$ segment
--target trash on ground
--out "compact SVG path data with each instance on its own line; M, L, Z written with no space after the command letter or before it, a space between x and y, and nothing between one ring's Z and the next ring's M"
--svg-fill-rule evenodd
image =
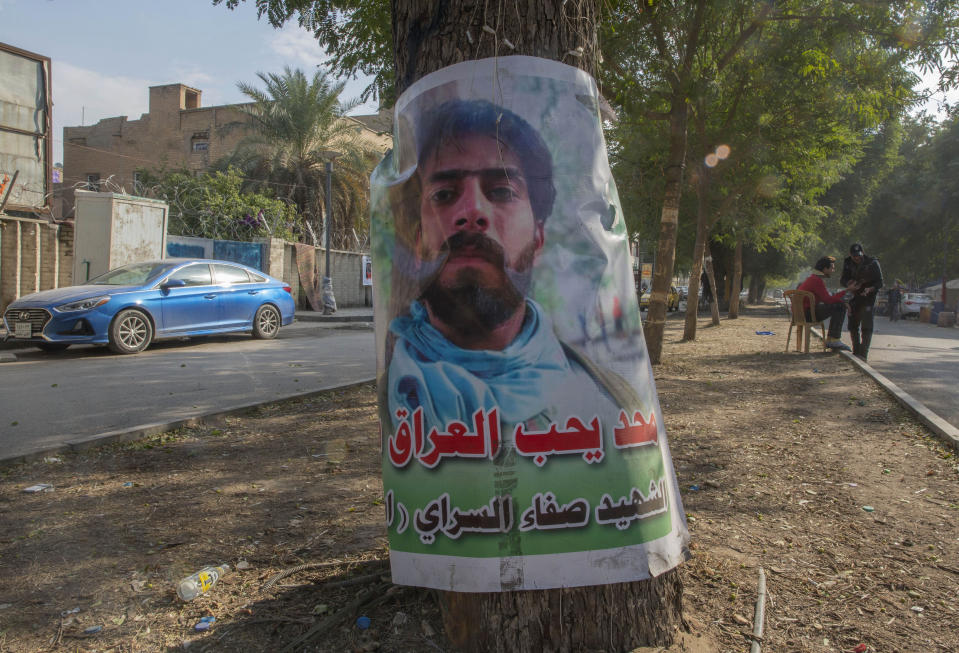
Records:
M371 621L369 617L365 616L361 616L357 618L356 623L357 627L362 630L366 630L370 627Z
M874 508L872 506L866 505L862 507L863 510L867 512L873 512L874 510Z
M229 565L223 564L224 565L206 567L195 573L181 580L178 584L176 590L177 594L182 601L191 601L201 594L205 593L211 589L221 577L229 573L231 569Z
M45 491L53 491L53 486L49 484L44 484L40 483L42 484L37 484L24 488L23 492L28 493L35 493Z
M772 336L776 333L772 331L755 331L756 335L768 336Z
M93 634L99 633L103 628L100 624L95 626L91 626L85 629L83 633L88 635Z

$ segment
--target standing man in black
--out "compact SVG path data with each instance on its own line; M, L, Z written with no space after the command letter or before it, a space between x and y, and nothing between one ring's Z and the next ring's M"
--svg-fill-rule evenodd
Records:
M890 321L898 321L900 317L901 288L897 280L888 292L888 303L889 317Z
M866 361L873 331L874 306L878 291L884 285L878 259L864 255L862 244L856 243L850 247L850 255L845 259L840 283L854 294L850 302L850 312L848 323L854 354L863 361Z

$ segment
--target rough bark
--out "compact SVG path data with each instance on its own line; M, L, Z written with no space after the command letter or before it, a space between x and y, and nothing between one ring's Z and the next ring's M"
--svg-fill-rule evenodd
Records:
M710 285L712 295L710 304L711 314L711 322L713 326L720 326L719 305L719 296L717 290L716 281L712 258L708 242L705 244L705 263L707 275Z
M697 225L693 256L693 268L691 272L688 293L683 339L689 341L695 340L696 336L699 302L701 290L700 286L709 230L707 215L708 210L707 199L710 174L709 170L705 165L700 164L697 181ZM713 296L715 299L715 288L713 284Z
M639 646L663 646L674 638L673 630L682 618L682 586L677 569L648 581L601 586L543 591L528 591L488 594L445 593L441 602L446 630L452 644L462 651L469 653L520 651L578 652L583 651L630 651Z
M392 0L393 32L397 96L419 78L443 67L468 60L521 54L551 59L577 67L591 74L595 73L595 58L598 53L596 38L597 4L594 0L520 0L503 1L455 0L440 2L433 0Z
M628 651L639 646L669 646L682 622L682 584L675 569L649 581L602 586L536 591L473 594L446 592L438 593L448 635L457 647L469 652L504 651ZM596 35L597 4L595 0L523 0L480 2L465 0L392 0L393 33L398 95L419 78L442 67L470 59L521 54L557 60L593 73L597 50ZM675 243L682 162L685 152L685 113L676 122L682 129L682 145L676 169L672 172L674 199L667 242ZM654 285L662 293L662 319L665 315L665 291L672 273L673 251L664 254L661 246ZM661 344L654 350L657 361L661 348Z
M665 189L656 259L646 323L644 331L649 357L652 364L660 363L666 314L666 297L672 278L678 229L679 211L686 153L688 109L685 97L678 95L673 98L670 116L670 145L668 162L665 172Z
M740 295L742 283L742 241L739 237L736 242L731 283L728 316L729 319L737 319L739 313Z

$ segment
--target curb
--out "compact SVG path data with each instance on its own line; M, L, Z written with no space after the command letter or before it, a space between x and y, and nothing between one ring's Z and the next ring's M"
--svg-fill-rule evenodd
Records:
M938 437L955 450L959 452L959 430L930 410L922 403L904 391L891 381L866 363L849 352L843 351L839 353L855 364L862 371L871 377L899 403L915 414L918 419Z
M187 418L141 425L68 440L62 445L37 449L0 459L0 467L39 460L46 456L61 453L77 452L108 444L133 441L182 428L199 426L207 420L240 414L255 408L280 402L307 398L338 390L346 390L376 381L375 376L342 385L337 385L264 401L234 406Z
M864 373L870 377L899 403L913 414L940 439L959 453L959 430L948 422L929 409L922 403L904 391L895 384L872 367L848 351L839 351L838 353L853 363ZM822 339L822 333L817 329L810 329L813 334Z
M374 319L372 314L364 315L320 315L296 315L296 321L309 322L330 322L334 323L353 322L367 322L372 323Z

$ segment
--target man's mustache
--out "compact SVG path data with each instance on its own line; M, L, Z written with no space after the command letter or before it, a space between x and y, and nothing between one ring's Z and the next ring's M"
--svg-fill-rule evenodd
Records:
M505 253L503 247L498 243L482 233L473 231L461 231L455 233L446 240L441 249L441 253L445 253L445 260L449 260L461 255L483 258L492 264L501 268L505 267Z

